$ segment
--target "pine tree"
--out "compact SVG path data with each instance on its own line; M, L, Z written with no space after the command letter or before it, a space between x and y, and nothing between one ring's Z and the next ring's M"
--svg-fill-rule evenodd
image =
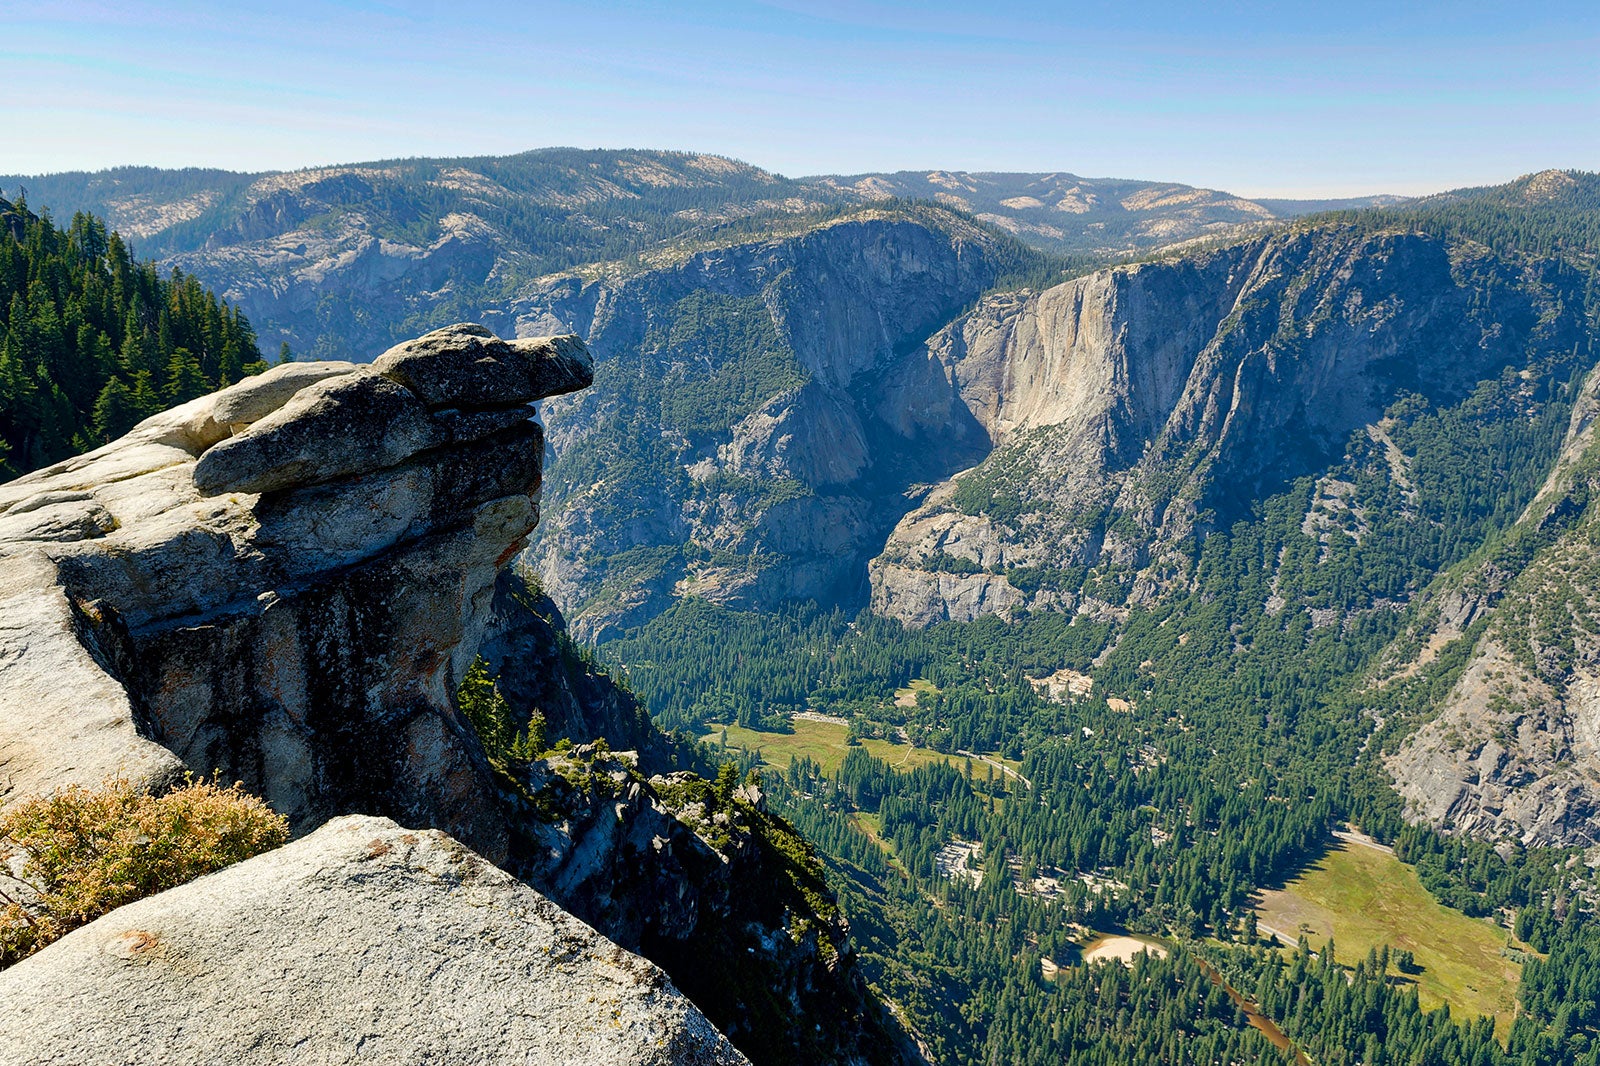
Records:
M0 469L9 475L43 466L122 434L143 417L266 369L247 319L187 276L177 272L164 281L151 264L134 264L123 241L92 216L77 214L66 231L18 204L0 203L0 309Z
M188 348L179 347L174 350L167 365L166 399L173 404L180 404L205 394L210 388L198 360Z
M134 387L132 393L134 407L140 420L161 411L165 406L154 385L153 377L149 371L141 370L134 377Z
M106 383L94 405L93 418L94 435L99 443L105 443L126 434L143 416L133 393L119 377L112 377Z

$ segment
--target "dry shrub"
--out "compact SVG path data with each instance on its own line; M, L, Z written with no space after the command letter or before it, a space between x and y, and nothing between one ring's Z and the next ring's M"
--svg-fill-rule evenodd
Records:
M283 844L288 836L286 820L237 784L223 789L214 782L190 780L186 786L157 797L144 793L124 779L109 779L96 789L74 786L54 795L20 803L0 817L0 966L8 965L114 908L183 883Z

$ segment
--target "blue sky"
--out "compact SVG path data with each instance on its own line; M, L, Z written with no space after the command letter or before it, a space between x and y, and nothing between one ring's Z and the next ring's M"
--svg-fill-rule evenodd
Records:
M36 173L131 163L259 170L416 155L500 154L549 145L680 148L728 154L788 175L897 169L1068 170L1082 175L1169 179L1256 195L1347 195L1381 191L1411 193L1504 180L1546 166L1600 169L1600 3L1551 0L1517 3L1263 3L793 2L358 2L86 2L7 5L0 60L10 90L0 123L0 173Z

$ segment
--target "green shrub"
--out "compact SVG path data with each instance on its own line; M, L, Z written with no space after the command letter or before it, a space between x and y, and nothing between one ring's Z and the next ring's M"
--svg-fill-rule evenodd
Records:
M288 838L287 821L237 784L225 789L213 782L195 781L162 796L148 795L126 780L110 779L95 789L74 785L57 794L20 803L0 818L0 948L0 966L8 965L115 908L282 845ZM19 871L20 876L4 874L5 865Z
M458 706L475 730L491 762L503 768L513 763L526 763L539 757L547 748L544 715L537 711L530 712L522 722L498 690L496 679L491 675L487 661L478 656L465 673L457 693Z

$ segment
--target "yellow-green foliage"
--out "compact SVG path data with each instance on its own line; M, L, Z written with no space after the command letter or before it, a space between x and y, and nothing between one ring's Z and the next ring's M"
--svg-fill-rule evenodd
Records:
M20 878L0 871L0 966L8 965L114 908L183 883L283 844L289 834L286 820L237 784L225 789L212 782L195 781L162 796L151 796L125 780L111 779L95 790L75 785L55 795L20 803L0 818L0 864L21 865Z
M809 719L793 719L791 733L770 733L738 726L709 723L701 740L719 746L725 737L727 747L759 754L764 762L782 770L796 756L811 758L827 773L837 770L850 750L848 726ZM868 753L898 769L908 769L932 763L962 764L962 758L941 753L931 749L867 737L858 742Z

